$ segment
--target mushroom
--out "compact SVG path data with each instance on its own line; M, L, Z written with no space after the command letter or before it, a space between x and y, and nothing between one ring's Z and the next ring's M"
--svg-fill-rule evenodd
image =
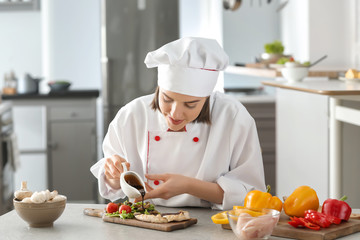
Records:
M45 203L43 202L47 201L47 197L48 193L47 195L46 191L37 192L37 191L33 193L31 197L31 201L34 203Z
M27 203L32 203L31 198L32 197L27 197L23 199L22 202Z
M55 196L52 200L53 202L62 201L68 199L63 195L59 195Z
M48 200L51 200L55 198L58 194L58 191L57 190L53 190L50 194L50 199Z
M32 196L32 192L27 189L27 183L26 181L22 181L21 184L21 189L16 191L14 194L14 197L18 200L22 201L23 199L27 197L31 197Z

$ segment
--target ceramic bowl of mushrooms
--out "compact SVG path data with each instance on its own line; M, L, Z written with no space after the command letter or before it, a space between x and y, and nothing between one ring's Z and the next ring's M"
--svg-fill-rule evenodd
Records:
M57 191L55 190L51 192L48 190L36 192L33 192L27 189L27 182L23 181L21 184L21 188L14 193L14 197L13 201L14 207L17 213L24 221L28 223L30 227L49 227L53 226L54 221L58 219L62 214L65 208L67 198L63 195L59 195Z

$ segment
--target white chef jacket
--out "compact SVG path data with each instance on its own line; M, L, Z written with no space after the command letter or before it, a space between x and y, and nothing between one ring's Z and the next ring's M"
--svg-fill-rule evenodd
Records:
M256 189L265 191L264 171L260 147L255 122L242 104L232 97L219 92L214 92L210 98L211 125L204 123L191 123L186 125L186 132L169 132L166 120L160 111L154 111L150 106L154 94L137 98L120 109L116 116L110 124L103 143L104 158L91 167L91 171L98 180L99 191L101 196L112 201L126 197L120 189L113 189L105 182L104 167L105 158L116 154L127 160L131 164L130 169L136 172L153 187L157 187L158 182L145 179L144 174L176 173L210 182L218 183L225 193L222 204L211 203L188 194L182 194L166 200L162 199L151 199L155 205L174 207L190 206L199 207L211 207L215 209L231 209L233 205L242 205L247 192Z

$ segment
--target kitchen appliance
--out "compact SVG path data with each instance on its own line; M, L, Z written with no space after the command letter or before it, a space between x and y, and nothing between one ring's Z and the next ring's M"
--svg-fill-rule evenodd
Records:
M16 157L14 154L14 147L16 147L15 137L13 133L12 112L10 103L2 103L0 106L0 215L1 215L11 210L13 205L12 202L15 189L14 184L14 173L16 169Z
M157 85L157 69L149 69L144 65L144 60L147 53L156 49L169 42L179 38L179 13L178 0L166 1L168 0L154 0L150 1L140 0L101 0L101 18L102 22L101 27L101 39L102 85L102 95L104 122L104 132L106 133L109 124L120 108L132 100L140 96L149 94L154 92Z

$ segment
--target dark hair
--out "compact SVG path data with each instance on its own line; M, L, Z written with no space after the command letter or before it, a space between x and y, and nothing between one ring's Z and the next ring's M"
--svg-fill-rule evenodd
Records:
M194 121L194 122L201 123L211 124L210 111L210 97L207 97L201 111L198 116ZM159 95L160 89L158 86L155 91L154 97L150 105L151 107L154 111L158 110L161 112L159 105Z

